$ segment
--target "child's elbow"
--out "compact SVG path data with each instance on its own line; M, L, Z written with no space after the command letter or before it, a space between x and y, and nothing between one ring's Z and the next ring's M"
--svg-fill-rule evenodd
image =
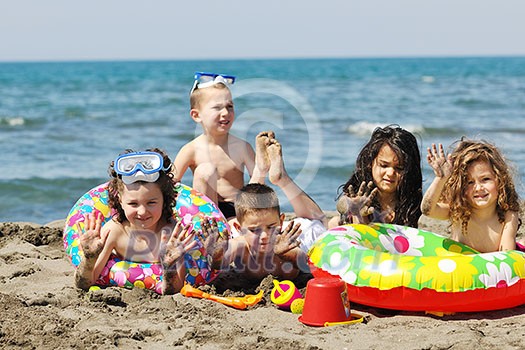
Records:
M88 291L92 285L92 280L88 278L87 278L78 272L76 269L74 278L76 287L85 291Z
M421 210L422 214L426 216L430 216L432 212L432 208L431 204L426 202L422 202L421 206Z

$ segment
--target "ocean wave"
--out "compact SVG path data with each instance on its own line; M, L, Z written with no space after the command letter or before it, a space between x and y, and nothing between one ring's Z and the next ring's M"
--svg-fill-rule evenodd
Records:
M349 133L361 136L367 136L371 135L374 130L378 127L384 127L390 124L386 123L382 123L365 121L360 121L350 125L347 129ZM417 133L421 134L427 132L424 126L420 124L403 124L401 127L413 133Z
M425 75L421 76L421 81L425 83L434 83L435 81L435 77L430 75Z
M462 107L477 109L497 109L501 108L505 106L505 104L495 101L482 100L474 98L459 98L453 102L454 105Z
M50 123L50 121L44 117L35 117L35 118L23 115L0 115L0 129L6 130L10 130L31 129L39 128L44 125Z
M13 127L25 125L28 122L23 117L19 116L14 116L16 117L0 117L0 126L6 126Z

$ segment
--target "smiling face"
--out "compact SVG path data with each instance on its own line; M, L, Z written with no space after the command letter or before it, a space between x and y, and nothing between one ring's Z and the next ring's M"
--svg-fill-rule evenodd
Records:
M242 234L252 252L256 254L261 254L273 251L276 235L280 233L282 223L284 216L280 215L276 210L268 209L270 210L259 210L255 212L246 213L241 222L240 222Z
M470 164L467 169L467 187L465 191L465 195L468 202L472 208L477 209L496 207L498 196L498 182L494 171L489 163L484 160L479 160Z
M229 132L234 120L234 106L230 90L226 87L220 88L213 86L204 89L199 93L202 95L197 108L192 109L190 112L191 117L198 123L201 123L206 132L216 134L225 134Z
M391 194L395 193L400 182L403 170L402 166L400 164L398 157L394 151L389 145L385 144L381 148L377 156L374 160L372 166L372 175L374 183L381 193L387 194Z
M121 205L126 217L133 229L147 229L157 232L157 225L162 217L163 205L163 196L158 184L154 183L136 182L136 183L125 185L121 194Z

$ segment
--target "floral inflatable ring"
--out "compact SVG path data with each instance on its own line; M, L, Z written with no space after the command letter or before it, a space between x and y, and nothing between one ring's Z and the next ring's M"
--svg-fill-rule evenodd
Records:
M74 205L67 216L63 236L64 248L74 266L78 267L83 257L78 231L84 229L84 214L99 212L104 218L103 224L110 220L113 213L108 204L108 196L107 183L95 187L82 196ZM112 253L96 284L100 286L117 286L127 288L132 288L136 287L149 289L161 294L162 270L160 263L140 263L122 260ZM219 233L224 234L229 234L229 226L225 218L213 202L202 194L185 185L178 183L175 189L177 196L176 205L173 209L174 218L181 220L183 224L192 223L194 229L199 230L202 220L209 218L217 218ZM185 281L193 285L201 285L211 282L217 275L217 271L211 269L209 258L204 248L200 247L184 255L184 261L187 272Z
M389 224L353 224L333 228L319 237L309 251L309 258L314 267L314 276L333 275L338 276L346 282L350 301L366 305L390 309L416 311L466 312L503 309L517 306L525 303L525 254L518 251L480 253L467 246L437 234L419 229Z

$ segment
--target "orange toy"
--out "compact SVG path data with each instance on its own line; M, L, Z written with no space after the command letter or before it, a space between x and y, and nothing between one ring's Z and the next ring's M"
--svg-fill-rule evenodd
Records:
M265 292L261 290L257 295L247 295L243 297L223 297L210 294L193 287L189 284L185 284L179 293L187 297L193 297L215 301L223 304L229 306L239 309L245 309L249 306L253 306L260 302Z

